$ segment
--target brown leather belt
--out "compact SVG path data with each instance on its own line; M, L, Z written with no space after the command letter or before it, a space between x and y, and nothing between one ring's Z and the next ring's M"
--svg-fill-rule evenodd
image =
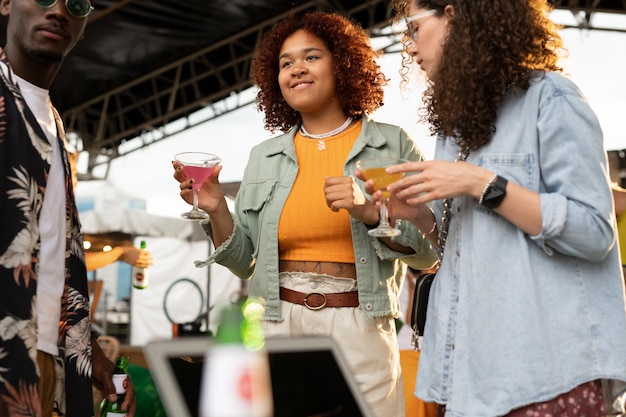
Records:
M326 293L316 292L304 293L281 287L280 288L280 299L295 304L302 305L311 310L319 310L328 307L359 307L358 291L335 293Z

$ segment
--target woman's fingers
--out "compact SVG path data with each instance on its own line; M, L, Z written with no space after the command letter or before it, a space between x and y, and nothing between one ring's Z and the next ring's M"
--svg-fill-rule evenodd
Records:
M173 176L176 180L180 182L185 181L186 177L183 171L182 166L175 161L172 161L173 169L174 167L174 172Z

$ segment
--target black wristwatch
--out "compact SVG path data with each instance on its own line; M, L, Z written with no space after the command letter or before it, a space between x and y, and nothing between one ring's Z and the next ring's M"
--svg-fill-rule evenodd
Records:
M496 175L490 183L486 187L479 201L479 204L491 210L499 206L502 202L506 194L506 189L508 182L506 179L498 175Z

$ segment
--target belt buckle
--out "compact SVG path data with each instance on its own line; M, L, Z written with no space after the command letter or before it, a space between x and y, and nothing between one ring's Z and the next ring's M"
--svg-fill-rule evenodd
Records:
M324 308L327 304L327 298L325 294L320 292L313 292L306 294L306 295L303 300L304 306L311 310L319 310ZM323 301L321 305L316 307L308 305L308 298L312 295L316 295L316 294L321 296L323 299Z

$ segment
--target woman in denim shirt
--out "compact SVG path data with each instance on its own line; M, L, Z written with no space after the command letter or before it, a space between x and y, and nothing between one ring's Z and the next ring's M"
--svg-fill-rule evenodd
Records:
M365 32L347 19L335 14L314 12L280 22L263 37L253 60L252 79L259 89L257 101L260 110L264 111L266 129L286 132L253 147L231 216L218 181L219 167L200 189L199 205L210 214L210 222L203 225L217 247L210 259L198 265L216 262L226 266L240 278L249 280L248 291L250 296L263 298L265 305L264 329L267 336L330 335L337 341L371 407L378 417L403 417L405 413L394 318L399 315L399 294L406 268L401 260L418 268L430 267L438 260L431 244L410 222L400 222L401 235L391 238L372 238L367 231L379 222L378 209L363 195L363 183L355 182L356 162L361 158L387 156L415 161L424 159L414 143L400 127L373 122L367 115L382 105L385 78L376 62L376 55ZM181 196L191 203L190 182L178 169L174 175L181 183ZM328 410L317 409L314 401L290 415L327 415Z
M537 0L508 0L495 3L491 0L396 0L394 5L401 17L409 17L405 54L424 71L429 81L423 114L438 137L434 162L416 162L390 168L388 172L419 172L388 187L403 204L394 204L393 215L423 225L425 213L411 207L433 201L438 230L450 226L437 244L445 251L431 294L415 395L427 401L437 402L445 416L604 416L601 380L626 380L626 318L623 280L616 238L616 225L602 134L597 118L576 86L560 74L558 62L562 41L548 16L548 3Z

